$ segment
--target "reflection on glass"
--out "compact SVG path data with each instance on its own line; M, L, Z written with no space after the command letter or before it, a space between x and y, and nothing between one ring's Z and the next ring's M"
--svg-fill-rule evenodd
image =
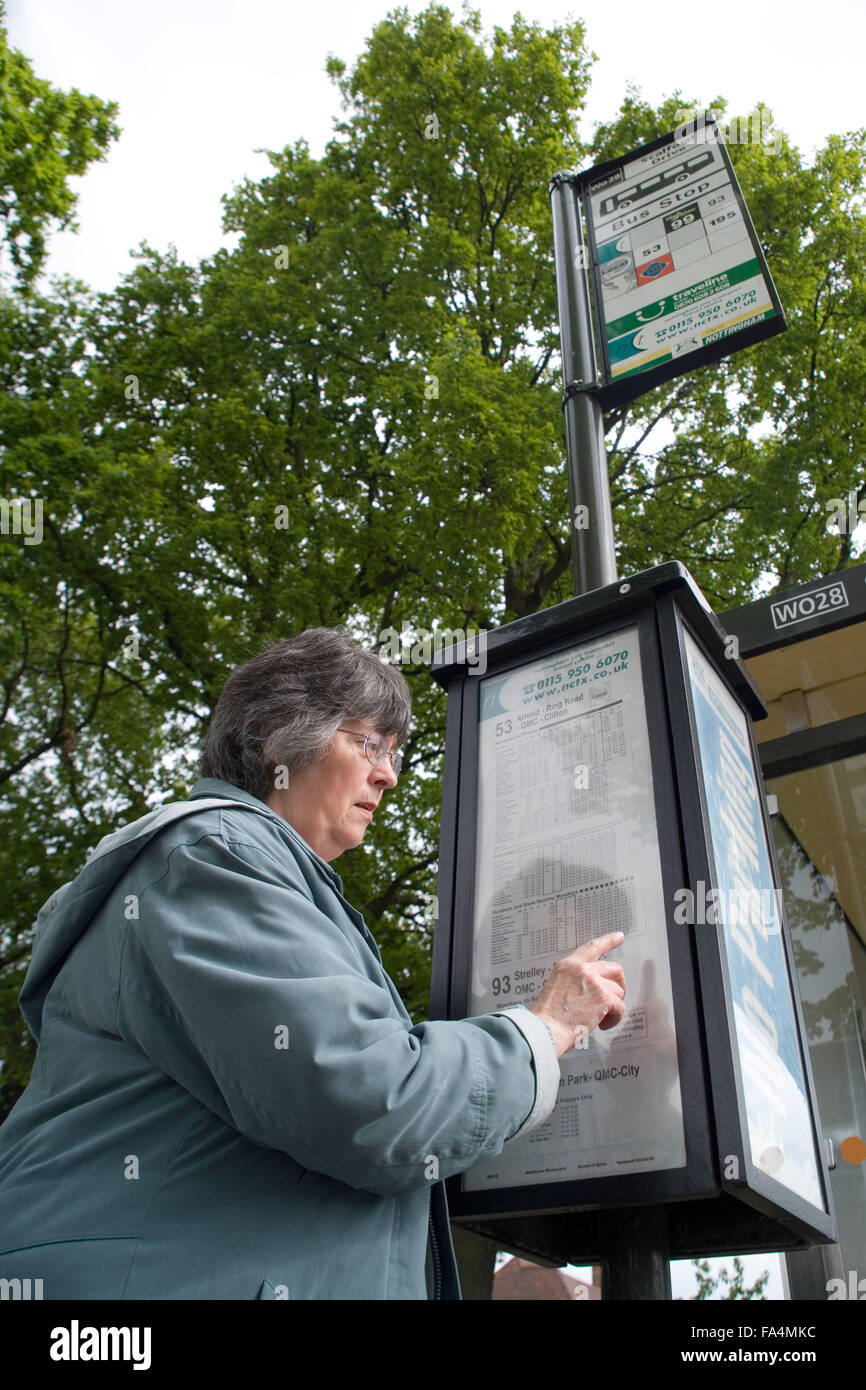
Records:
M771 781L767 789L778 797L780 814L773 817L774 834L791 934L823 1133L833 1139L838 1163L830 1177L839 1228L843 1268L866 1270L866 1163L846 1161L846 1152L856 1157L858 1146L844 1141L866 1137L866 1066L864 1062L862 991L866 973L866 951L855 927L862 929L866 878L863 861L866 838L866 757L859 756Z

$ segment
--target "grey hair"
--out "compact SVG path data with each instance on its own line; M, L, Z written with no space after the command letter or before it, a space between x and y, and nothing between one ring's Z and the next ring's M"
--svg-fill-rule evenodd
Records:
M284 766L289 775L322 759L338 726L347 719L367 721L386 738L395 738L398 745L404 741L411 719L411 694L403 675L372 652L356 645L341 629L315 628L283 641L271 643L230 675L218 699L201 754L200 776L221 778L264 801L272 789L274 768Z

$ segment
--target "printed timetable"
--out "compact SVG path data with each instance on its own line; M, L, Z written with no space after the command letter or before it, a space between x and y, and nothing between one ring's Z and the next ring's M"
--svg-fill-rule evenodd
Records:
M560 1060L560 1096L545 1125L506 1144L500 1156L482 1161L462 1177L465 1191L684 1166L685 1150L662 882L637 627L632 627L481 682L479 694L479 754L476 869L469 1011L474 1017L511 1004L531 1005L555 961L596 936L622 929L626 939L613 958L621 961L628 981L627 1013L617 1028L592 1033Z

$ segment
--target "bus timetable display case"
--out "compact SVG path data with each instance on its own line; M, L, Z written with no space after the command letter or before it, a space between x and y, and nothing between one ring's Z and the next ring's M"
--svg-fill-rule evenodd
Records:
M594 1032L560 1060L560 1097L546 1124L448 1183L452 1217L501 1234L502 1218L569 1212L574 1257L593 1257L593 1211L609 1206L669 1203L671 1255L790 1248L834 1239L834 1224L801 1016L750 722L765 713L760 696L686 569L672 562L488 633L484 669L462 648L443 653L431 672L449 693L431 1016L463 1018L533 1001L554 961L593 937L621 928L626 939L617 952L628 981L627 1015L615 1029Z

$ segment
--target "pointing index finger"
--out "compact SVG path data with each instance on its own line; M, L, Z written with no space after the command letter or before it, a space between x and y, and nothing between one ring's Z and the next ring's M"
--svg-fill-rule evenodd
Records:
M589 961L598 960L609 951L623 943L625 933L618 931L594 939L577 949L576 954L580 955L582 959Z

